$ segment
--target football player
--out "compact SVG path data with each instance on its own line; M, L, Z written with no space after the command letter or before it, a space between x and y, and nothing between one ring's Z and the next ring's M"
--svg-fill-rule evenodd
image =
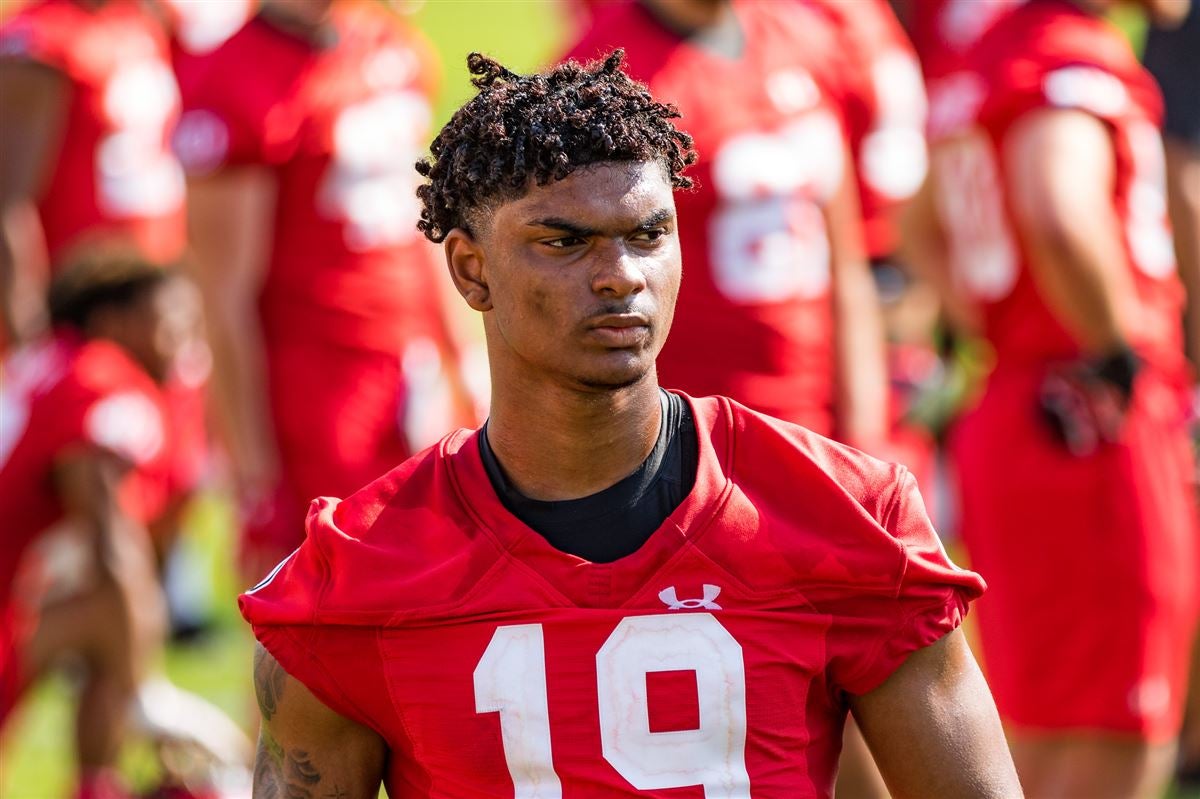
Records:
M483 315L492 375L491 416L482 430L459 430L346 499L314 502L305 543L240 600L260 642L254 672L263 721L255 784L263 795L295 789L354 798L375 796L381 778L390 794L418 797L829 797L846 713L853 709L896 797L1011 797L1021 795L987 689L957 626L983 582L946 559L908 472L721 397L698 399L660 390L654 364L671 324L681 277L681 240L673 191L691 188L692 139L673 125L679 114L622 73L620 51L586 66L570 61L544 73L520 77L478 53L468 59L479 93L453 116L420 164L423 232L442 245L453 282L469 306Z
M244 566L255 577L299 544L305 503L314 495L348 493L453 427L468 412L456 392L457 360L435 277L436 252L413 229L417 214L411 165L425 141L431 116L432 77L424 39L399 18L374 3L298 0L266 3L244 27L211 53L180 55L176 67L186 106L174 142L189 174L189 222L214 355L214 393L242 502Z
M161 640L162 606L146 525L162 511L166 449L161 385L179 345L188 339L198 302L188 302L188 288L173 273L136 258L106 257L69 267L55 282L49 305L55 334L26 344L6 359L0 391L0 510L3 514L0 553L0 726L25 687L67 653L81 659L86 668L75 720L81 796L115 796L115 762L137 686ZM55 553L81 551L71 540L87 543L76 566L48 555L53 540Z
M1182 298L1166 215L1159 90L1119 31L1102 17L1109 4L1098 0L1032 0L1006 14L980 41L958 71L931 88L932 179L911 208L911 256L970 308L996 354L981 402L959 423L953 446L961 480L964 542L991 588L978 613L984 660L1026 789L1033 795L1107 797L1160 796L1169 768L1184 694L1188 643L1194 626L1196 535L1186 423L1188 374L1180 332Z

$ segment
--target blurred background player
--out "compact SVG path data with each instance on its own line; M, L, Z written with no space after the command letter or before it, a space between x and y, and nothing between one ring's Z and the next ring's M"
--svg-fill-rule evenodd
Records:
M48 304L54 332L19 349L5 361L0 394L0 508L5 520L0 545L0 726L24 688L68 654L83 663L83 677L76 713L76 740L80 771L79 796L119 796L114 767L136 691L161 643L164 609L147 528L166 509L168 455L161 386L180 347L189 341L199 304L176 274L135 257L106 257L73 265L57 278Z
M180 110L179 92L171 69L167 31L158 7L134 0L34 0L0 25L0 187L0 314L5 324L4 337L14 344L37 335L44 323L46 282L71 260L114 248L136 252L150 263L167 263L181 257L185 242L184 173L168 144ZM164 386L167 418L164 427L175 489L172 506L157 519L154 534L160 569L165 569L179 535L185 509L207 466L204 387L210 362L202 330L197 326Z
M1191 459L1186 435L1187 375L1179 324L1182 302L1166 215L1159 91L1120 32L1100 16L1112 4L1087 0L1030 0L999 20L964 59L964 72L947 77L955 92L931 92L932 179L911 208L911 254L971 311L995 352L996 361L980 404L962 419L953 445L961 480L964 541L991 589L978 615L986 670L1010 736L1023 784L1030 796L1158 797L1170 772L1195 612L1195 536Z
M457 357L440 299L443 290L433 250L419 238L412 166L428 136L433 81L423 38L380 4L296 0L266 3L244 27L209 54L179 56L176 67L187 106L174 141L190 175L189 226L214 351L216 400L245 516L244 567L256 579L301 542L306 504L315 496L346 494L472 415L457 380Z
M161 20L150 11L151 5L133 0L34 0L0 25L0 176L0 308L7 338L19 340L37 332L44 322L43 299L48 270L91 242L116 239L136 247L154 262L165 263L181 255L184 245L184 175L169 146L169 133L179 113L179 94L170 67L168 38Z
M678 197L681 245L690 270L682 288L672 335L657 363L663 385L696 395L725 394L763 412L867 448L880 446L885 432L885 374L879 313L863 246L862 230L843 116L830 86L841 63L828 20L804 3L724 2L720 0L644 0L595 8L592 26L567 54L583 62L619 46L626 49L630 75L679 107L701 155L695 173L700 190Z
M1169 210L1172 224L1179 273L1188 294L1185 347L1193 368L1193 381L1200 372L1200 90L1200 4L1193 2L1185 22L1178 26L1151 26L1145 46L1143 62L1162 88L1165 112L1163 125ZM1200 643L1193 652L1188 704L1180 747L1180 780L1191 790L1200 789ZM1193 389L1193 414L1200 416L1200 389ZM1200 425L1193 419L1193 443L1200 441Z

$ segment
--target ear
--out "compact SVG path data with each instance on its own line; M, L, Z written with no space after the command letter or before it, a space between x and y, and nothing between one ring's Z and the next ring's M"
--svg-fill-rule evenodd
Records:
M461 228L455 228L448 233L443 243L448 270L457 289L472 309L482 312L492 310L490 292L484 273L485 256L481 245L470 233Z

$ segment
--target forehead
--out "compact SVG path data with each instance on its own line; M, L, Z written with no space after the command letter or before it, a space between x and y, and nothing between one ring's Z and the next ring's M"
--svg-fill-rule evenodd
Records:
M526 194L496 209L496 216L508 223L523 224L531 220L550 217L567 218L599 227L603 223L639 222L649 213L662 209L673 209L673 190L666 168L657 161L645 162L603 162L578 169L564 179L550 182L543 186L533 185Z

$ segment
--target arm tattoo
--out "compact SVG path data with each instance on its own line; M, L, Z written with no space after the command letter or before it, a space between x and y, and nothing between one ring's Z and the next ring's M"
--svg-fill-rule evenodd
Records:
M280 799L280 785L282 781L280 772L279 761L271 745L278 746L271 737L269 732L264 728L260 734L255 761L253 781L253 791L255 799Z
M308 752L298 749L285 752L264 727L260 733L254 772L254 799L314 799L312 789L321 782L322 777ZM333 793L325 795L334 799L346 799L347 793L335 784Z
M254 677L256 698L263 720L268 722L277 711L285 683L286 673L276 660L260 645L255 651L254 662Z

